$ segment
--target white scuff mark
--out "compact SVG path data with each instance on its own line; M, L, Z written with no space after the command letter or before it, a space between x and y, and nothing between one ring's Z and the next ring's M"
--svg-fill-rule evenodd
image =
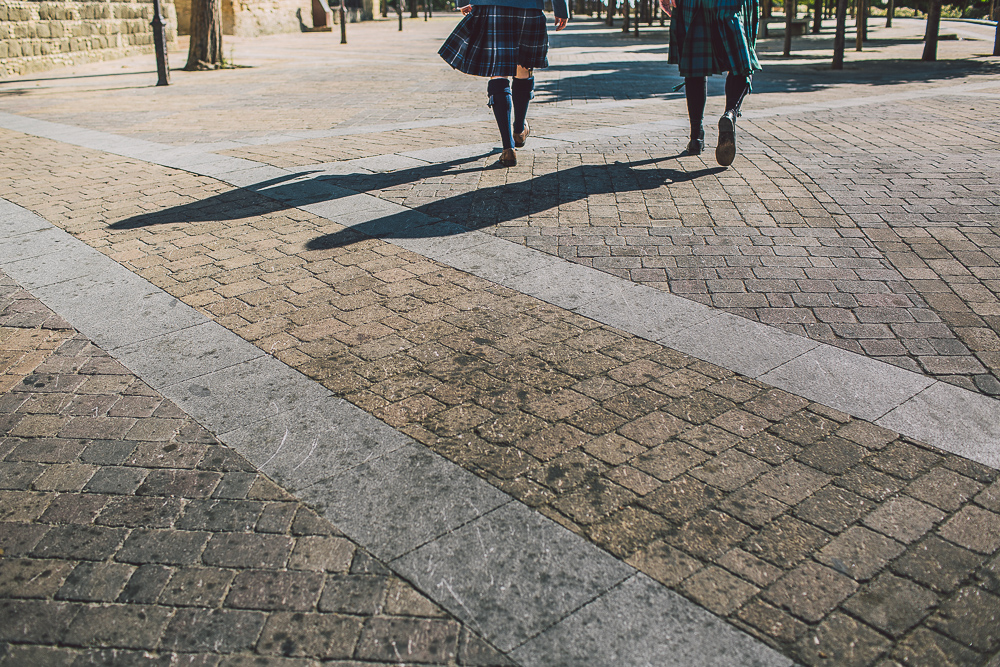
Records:
M449 583L444 579L440 579L439 587L444 586L450 594L462 608L466 613L470 623L475 626L476 629L481 636L486 634L482 627L479 624L475 616L453 590Z
M272 456L261 466L261 470L262 469L269 465L283 448L289 434L287 428L279 446Z
M318 439L314 440L308 453L302 460L299 464L292 469L293 472L303 465L307 460L311 457L318 445Z
M489 550L486 548L485 543L482 537L480 527L476 525L476 533L483 553L484 563L490 571L490 586L493 586L495 583L494 576L491 569L488 568L489 562Z

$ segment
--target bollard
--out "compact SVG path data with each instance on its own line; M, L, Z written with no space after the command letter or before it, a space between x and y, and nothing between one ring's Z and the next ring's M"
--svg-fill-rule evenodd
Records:
M153 29L154 47L156 56L158 79L157 86L164 86L169 85L169 71L167 53L167 49L164 34L164 23L161 13L160 0L153 0L153 8L154 16L151 23Z

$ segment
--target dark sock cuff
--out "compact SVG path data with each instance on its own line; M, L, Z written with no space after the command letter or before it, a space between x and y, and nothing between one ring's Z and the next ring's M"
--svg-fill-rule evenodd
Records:
M530 77L525 79L514 78L512 82L512 90L520 92L521 90L525 90L528 92L532 91L534 86L534 77Z
M510 89L510 83L508 79L505 78L501 79L493 79L489 80L487 88L488 94L492 95L502 93Z

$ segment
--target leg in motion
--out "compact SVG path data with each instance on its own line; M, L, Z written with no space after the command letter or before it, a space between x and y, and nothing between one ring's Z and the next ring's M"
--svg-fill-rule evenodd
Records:
M511 91L513 110L513 138L515 147L523 147L529 132L529 127L526 121L526 114L530 101L533 97L534 80L532 74L532 70L518 66L516 75L512 83Z
M503 149L500 160L503 166L516 166L516 156L512 131L511 114L513 104L510 83L507 78L494 78L489 81L488 85L489 105L492 109L500 132Z
M735 75L731 72L727 75L726 86L726 110L719 122L719 141L716 152L717 162L723 166L731 165L735 158L737 150L736 145L736 120L740 115L740 108L745 97L750 91L751 75Z
M687 147L687 152L692 155L700 154L704 148L704 136L703 121L707 96L706 77L686 77L685 82L685 93L691 129L690 141Z

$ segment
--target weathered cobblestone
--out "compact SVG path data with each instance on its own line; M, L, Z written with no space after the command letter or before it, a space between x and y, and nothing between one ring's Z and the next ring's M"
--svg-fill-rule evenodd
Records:
M183 425L165 442L156 428L145 430L145 441L79 439L70 437L16 438L0 432L0 451L11 471L0 506L0 665L177 663L213 667L299 659L311 664L328 659L397 664L396 649L424 665L509 665L498 652L368 556L332 526L261 475L168 402L145 389L140 396L131 393L135 380L126 370L69 329L4 329L5 340L12 348L33 340L40 352L32 363L62 368L67 375L111 373L125 381L100 384L100 410L107 412L119 405L141 423L165 415ZM74 465L91 470L87 483L55 492L45 482L45 472ZM23 394L24 400L4 401L5 414L16 414L45 396L18 382L4 397ZM45 408L70 414L86 384L69 382L70 398ZM36 306L35 327L55 321ZM21 366L21 377L30 377L36 368ZM194 446L173 439L197 440ZM0 314L12 302L0 302Z

